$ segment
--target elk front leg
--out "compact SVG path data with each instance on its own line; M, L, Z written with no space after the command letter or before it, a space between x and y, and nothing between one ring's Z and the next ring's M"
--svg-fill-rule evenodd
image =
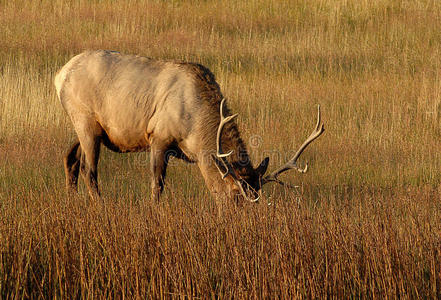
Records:
M158 201L160 196L164 188L164 182L166 174L166 170L169 158L169 156L167 153L167 147L164 145L152 145L151 152L150 166L151 172L153 177L151 183L151 199L154 201Z

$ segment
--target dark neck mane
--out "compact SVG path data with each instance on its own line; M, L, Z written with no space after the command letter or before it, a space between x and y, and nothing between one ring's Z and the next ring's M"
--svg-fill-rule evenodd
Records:
M232 150L234 151L229 158L228 158L233 167L238 174L239 175L244 176L250 173L253 169L249 155L245 144L240 136L240 134L236 124L233 123L225 125L221 139L223 148L225 152Z
M220 106L223 96L213 74L205 67L199 64L187 63L181 64L188 69L194 75L194 79L199 97L203 100L204 111L200 126L201 133L203 133L203 139L204 151L208 152L215 153L216 149L216 136L220 118L219 112ZM233 121L226 124L222 133L221 139L223 151L228 152L232 150L234 152L227 158L239 176L246 176L253 173L253 168L245 144L242 139L236 124ZM231 115L228 107L224 114Z

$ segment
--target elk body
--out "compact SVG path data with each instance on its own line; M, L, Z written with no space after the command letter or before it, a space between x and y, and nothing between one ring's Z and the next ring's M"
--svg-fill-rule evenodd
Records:
M99 197L97 173L97 167L101 144L116 152L127 152L150 151L150 167L152 175L151 188L151 197L157 200L163 189L167 163L172 156L197 164L210 191L216 196L231 199L237 196L253 201L258 199L259 191L265 183L273 181L283 184L277 179L278 175L287 170L296 169L305 173L306 169L299 169L295 163L307 145L323 133L323 126L320 122L320 110L315 130L289 162L270 174L265 176L269 158L264 159L258 167L254 168L251 162L246 148L233 119L236 115L230 116L218 84L210 71L202 65L191 63L153 60L145 57L126 55L111 51L98 50L84 52L72 58L55 76L55 83L57 94L75 129L78 139L65 156L64 161L67 189L76 191L80 172L92 197Z

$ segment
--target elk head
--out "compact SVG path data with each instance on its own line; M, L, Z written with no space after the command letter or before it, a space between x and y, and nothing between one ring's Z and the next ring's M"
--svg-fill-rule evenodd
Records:
M301 173L306 173L308 169L307 163L303 169L297 165L297 161L307 146L320 136L324 131L324 126L321 122L320 109L318 105L318 111L317 122L315 128L308 138L304 142L290 160L274 171L265 176L269 161L268 156L263 160L258 167L244 174L239 175L236 171L232 164L230 164L227 158L232 154L234 150L225 153L222 148L221 138L223 129L226 124L234 119L238 114L229 116L225 116L225 98L220 103L220 122L217 130L216 141L217 154L211 156L223 180L227 181L231 185L238 195L251 202L256 202L260 199L262 186L270 182L275 182L284 186L293 187L293 186L278 179L279 175L286 171L293 169Z

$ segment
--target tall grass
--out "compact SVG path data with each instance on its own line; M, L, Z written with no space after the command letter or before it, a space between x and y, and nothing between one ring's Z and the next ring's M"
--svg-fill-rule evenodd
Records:
M175 297L281 297L286 298L365 297L441 298L441 204L440 200L441 32L441 4L437 1L221 1L20 1L0 1L0 207L0 294L2 298ZM210 198L196 167L176 162L169 169L165 194L159 204L148 201L149 189L148 154L121 155L103 151L99 172L104 198L102 202L90 202L81 185L79 197L68 198L64 191L62 157L76 136L56 97L52 82L54 74L70 57L84 49L110 49L153 57L193 61L204 64L213 71L233 110L240 113L239 126L256 162L269 154L272 168L285 161L308 134L314 124L316 104L321 104L326 133L303 154L302 159L310 161L310 172L302 176L292 173L284 178L299 185L295 191L273 186L265 189L266 198L261 204L239 208Z
M28 297L55 295L65 298L88 297L169 297L173 296L208 297L281 297L285 298L302 297L396 297L400 295L435 298L439 296L440 228L439 215L438 196L430 191L398 196L364 192L345 200L332 198L316 207L300 204L288 196L275 207L264 204L248 206L238 210L225 203L219 207L201 199L170 197L158 204L148 202L132 203L130 193L124 198L106 198L103 203L91 203L84 199L66 199L60 191L47 195L23 191L23 202L12 196L6 199L8 213L1 222L2 246L2 293Z

